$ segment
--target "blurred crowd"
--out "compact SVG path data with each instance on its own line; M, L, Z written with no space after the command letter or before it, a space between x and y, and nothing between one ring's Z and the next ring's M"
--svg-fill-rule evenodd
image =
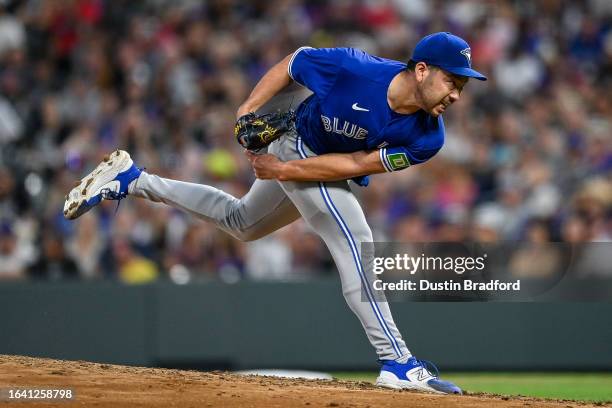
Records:
M471 42L473 66L490 77L486 83L469 83L459 102L445 114L447 137L443 150L428 163L397 173L373 176L369 188L354 186L377 240L408 242L463 241L567 242L572 243L609 242L611 238L612 180L612 2L608 0L495 0L346 0L324 1L288 0L254 1L224 0L64 0L1 0L0 15L0 279L115 279L132 284L168 278L178 283L211 279L233 282L242 279L303 279L335 273L333 263L321 240L300 221L256 242L243 243L175 209L139 199L107 202L74 222L67 221L61 216L65 193L109 152L119 147L129 151L137 164L160 176L217 186L239 197L247 192L254 176L232 134L236 109L267 69L300 46L351 46L388 58L406 61L419 38L434 31L452 31Z

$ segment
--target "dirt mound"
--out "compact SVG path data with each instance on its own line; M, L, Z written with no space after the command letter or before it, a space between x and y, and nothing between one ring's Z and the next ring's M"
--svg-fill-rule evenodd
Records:
M287 407L336 407L340 408L425 407L580 407L595 406L571 401L555 401L526 398L510 398L492 395L445 396L405 391L384 390L362 382L286 379L267 377L245 376L222 372L204 372L123 366L76 361L67 361L17 356L0 355L0 389L15 388L57 389L68 388L74 389L75 397L71 402L59 403L63 406L130 407ZM39 401L29 404L0 402L0 406L29 406L43 407L59 406L57 401Z

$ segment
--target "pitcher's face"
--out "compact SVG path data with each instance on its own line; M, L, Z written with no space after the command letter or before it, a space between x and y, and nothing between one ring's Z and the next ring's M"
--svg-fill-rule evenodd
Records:
M436 117L444 112L448 107L459 99L464 86L467 82L468 78L455 75L436 67L427 66L428 67L417 74L418 78L417 83L417 99L420 103L420 107L432 116Z

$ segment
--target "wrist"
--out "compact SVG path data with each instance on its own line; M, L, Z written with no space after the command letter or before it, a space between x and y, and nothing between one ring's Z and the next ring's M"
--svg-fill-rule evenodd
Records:
M286 181L290 180L288 171L289 167L288 162L278 161L275 171L276 176L275 178L280 181Z
M236 115L236 119L238 119L243 116L251 112L255 112L256 109L250 106L250 105L242 104L238 109Z

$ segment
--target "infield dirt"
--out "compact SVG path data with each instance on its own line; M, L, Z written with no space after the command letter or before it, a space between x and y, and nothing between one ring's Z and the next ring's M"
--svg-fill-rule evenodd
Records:
M436 395L407 391L384 390L362 382L286 379L252 376L244 376L223 372L205 372L135 367L94 363L82 361L66 361L18 356L0 355L0 389L13 388L30 388L45 389L71 388L75 393L75 400L62 402L54 401L0 402L0 406L31 407L124 407L248 407L302 407L306 408L323 407L353 408L438 407L579 407L603 406L569 401L557 401L518 397L509 397L481 394L458 396Z

